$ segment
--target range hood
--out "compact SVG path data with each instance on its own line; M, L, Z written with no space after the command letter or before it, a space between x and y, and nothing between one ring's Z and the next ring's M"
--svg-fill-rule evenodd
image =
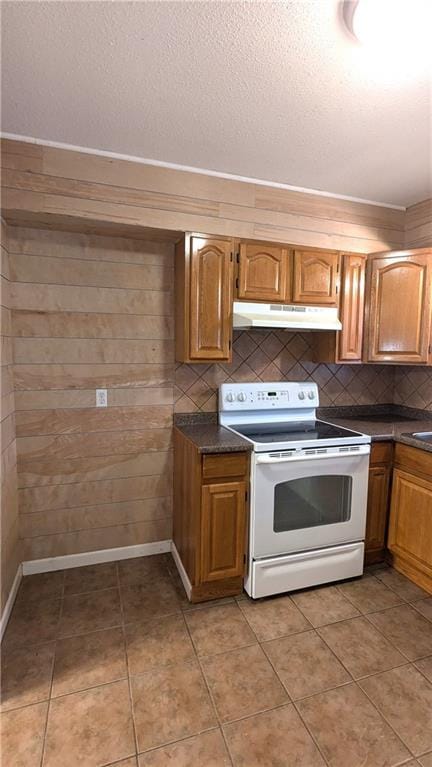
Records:
M293 305L273 304L241 302L234 302L233 311L233 325L234 329L265 328L296 330L342 330L342 325L338 318L338 308Z

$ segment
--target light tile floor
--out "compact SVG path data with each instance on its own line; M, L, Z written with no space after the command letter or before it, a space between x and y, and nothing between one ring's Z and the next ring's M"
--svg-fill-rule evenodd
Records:
M2 647L2 766L7 767L236 767L418 767L432 767L432 598L391 568L375 568L360 579L254 602L244 596L198 606L188 604L169 554L27 577L23 580Z

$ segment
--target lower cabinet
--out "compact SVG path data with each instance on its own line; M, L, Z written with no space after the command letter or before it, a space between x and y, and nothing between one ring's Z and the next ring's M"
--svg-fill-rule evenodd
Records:
M368 565L384 561L386 553L386 540L388 523L393 446L392 442L374 442L371 447L368 494L367 517L365 543L365 564Z
M405 574L420 586L432 593L432 453L407 446L398 444L395 450L395 460L388 541L388 545L395 568Z
M245 562L247 523L249 468L249 456L246 452L202 455L196 446L188 440L180 430L174 429L174 492L173 539L176 550L174 555L189 598L193 603L242 593Z
M217 482L202 486L201 497L201 578L202 582L216 581L243 575L244 565L245 509L246 495L246 482L243 480L231 482ZM223 474L223 464L220 469Z

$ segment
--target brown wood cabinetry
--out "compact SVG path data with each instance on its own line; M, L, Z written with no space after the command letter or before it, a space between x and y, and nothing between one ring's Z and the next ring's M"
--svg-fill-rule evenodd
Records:
M338 252L318 250L295 250L293 264L293 292L292 296L295 303L317 305L338 306L339 268L340 256Z
M388 547L392 555L394 567L399 570L425 589L432 593L432 453L404 445L398 444L395 450L395 468L393 476L393 483L388 542Z
M337 345L337 362L361 362L362 354L364 314L366 257L361 255L345 255L343 259L341 294L341 315L342 331L338 332Z
M369 474L366 530L365 541L365 564L369 565L384 560L386 551L386 540L388 521L390 495L389 497L392 466L393 443L389 442L377 442L372 444L371 451Z
M371 257L368 282L368 340L366 354L366 362L386 362L412 364L427 364L430 359L432 300L432 249L420 249L416 251L382 254Z
M201 511L201 578L202 582L214 581L243 575L244 566L245 507L246 489L246 483L244 479L239 481L219 481L202 486Z
M239 300L291 303L315 305L338 306L339 263L340 254L335 251L312 249L294 250L286 246L271 243L249 242L239 242L238 261L237 296Z
M315 351L314 359L318 362L345 363L360 363L362 358L364 317L366 256L355 254L344 254L341 259L341 287L340 292L341 308L340 317L342 325L342 330L315 333L314 345Z
M247 453L233 453L204 455L176 428L174 434L174 512L173 539L176 549L174 553L180 572L186 580L185 588L191 601L196 602L237 594L242 592L246 545L247 499L249 476L249 457Z
M233 251L232 239L227 239L188 234L176 246L176 359L183 362L226 361L231 360Z
M288 249L274 244L241 242L239 246L238 293L238 298L250 301L283 302L289 300L291 293L289 282L290 266L288 255Z

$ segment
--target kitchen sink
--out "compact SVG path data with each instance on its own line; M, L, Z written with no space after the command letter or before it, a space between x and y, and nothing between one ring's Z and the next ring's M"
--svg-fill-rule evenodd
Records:
M432 443L432 431L428 431L430 432L421 432L413 433L412 436L416 438L425 442Z

